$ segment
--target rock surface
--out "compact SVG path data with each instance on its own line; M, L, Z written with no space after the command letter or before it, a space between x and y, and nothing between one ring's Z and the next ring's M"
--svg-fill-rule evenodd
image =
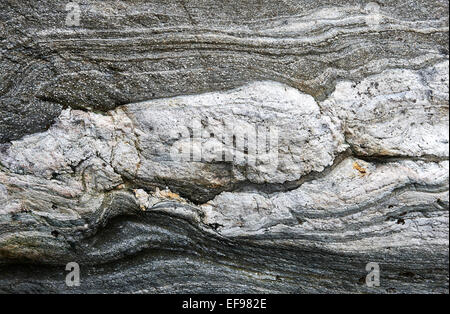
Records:
M0 292L86 293L103 292L160 293L354 293L449 293L449 201L448 186L449 126L448 1L442 1L321 1L282 0L274 1L80 1L80 26L66 26L66 2L58 0L35 1L28 5L9 0L0 2L0 222ZM81 264L81 286L65 286L65 265L71 261ZM366 263L380 264L381 284L377 287L366 286Z

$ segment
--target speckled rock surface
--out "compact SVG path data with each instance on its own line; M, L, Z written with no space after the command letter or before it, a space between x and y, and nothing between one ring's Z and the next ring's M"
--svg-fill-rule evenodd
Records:
M80 1L80 26L66 26L66 2L57 0L23 2L8 0L0 2L0 285L1 293L382 293L449 293L449 216L448 172L449 136L448 1L294 1L290 0L262 1ZM67 287L65 265L71 261L80 264L81 286ZM366 286L367 263L380 264L380 286Z

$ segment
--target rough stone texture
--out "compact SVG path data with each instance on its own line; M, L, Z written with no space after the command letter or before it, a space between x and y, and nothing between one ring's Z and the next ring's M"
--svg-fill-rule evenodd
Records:
M81 1L81 27L65 27L65 0L33 1L26 5L18 1L7 0L0 2L0 284L0 292L126 292L141 293L224 292L320 293L335 292L384 293L449 293L449 215L448 174L449 138L448 1L345 1L192 1ZM249 135L250 128L279 130L276 149L255 152L250 149L257 140ZM81 287L65 286L65 263L76 261L81 265ZM381 287L366 287L366 263L379 262L381 269ZM173 159L173 147L203 152L200 160ZM226 135L247 139L240 150ZM235 157L223 161L217 147ZM204 133L195 134L196 122Z

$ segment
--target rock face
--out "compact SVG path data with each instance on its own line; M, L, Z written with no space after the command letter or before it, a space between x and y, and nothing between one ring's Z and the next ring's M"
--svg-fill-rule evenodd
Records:
M0 2L0 285L0 292L89 293L99 292L158 293L340 293L448 293L449 271L449 125L448 2L439 0L417 1L304 1L300 0L234 1L79 1L79 26L67 22L78 10L61 0L38 1L25 5L19 1L8 0ZM65 265L71 261L80 264L81 286L67 287ZM366 285L367 263L377 263L380 268L380 286Z

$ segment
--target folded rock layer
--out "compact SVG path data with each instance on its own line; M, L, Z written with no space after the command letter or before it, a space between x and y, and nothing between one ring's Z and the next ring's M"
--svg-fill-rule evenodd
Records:
M449 126L448 2L440 1L412 2L316 1L151 1L80 1L80 26L66 26L65 1L49 0L22 5L13 0L0 3L0 196L0 292L81 293L404 293L448 293L449 203L448 186ZM81 286L68 287L65 282L65 265L71 261L80 264ZM380 264L380 286L366 285L367 263Z

